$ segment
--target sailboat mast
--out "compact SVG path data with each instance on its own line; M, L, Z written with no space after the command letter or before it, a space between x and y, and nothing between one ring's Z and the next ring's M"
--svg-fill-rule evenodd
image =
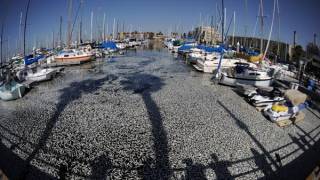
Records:
M26 32L27 20L29 8L30 2L30 0L28 0L28 2L25 16L24 29L24 33L23 37L24 35L23 46L23 55L25 58L26 52Z
M80 13L81 18L80 16L79 29L79 41L78 39L79 43L78 42L79 46L82 42L82 6L83 0L80 0L80 5L79 10L81 14Z
M248 29L248 2L249 1L245 0L245 20L244 35L244 42L243 44L246 48L248 45L247 39Z
M224 28L225 24L224 26L225 22L224 19L225 21L225 16L224 18L225 14L226 13L222 12L222 21L221 28L222 26L221 30L222 28L221 38L222 36L221 42L224 43ZM222 10L223 12L225 8L224 7L224 0L222 0Z
M274 4L273 11L272 20L269 34L267 43L266 47L266 51L265 49L262 60L264 60L268 51L269 47L272 34L274 21L276 8L276 1L278 0L274 0Z
M106 36L105 31L105 23L106 15L104 12L103 21L103 36L102 40L104 41Z
M62 48L62 16L60 16L60 22L59 35L60 37L59 38L60 48Z
M260 26L261 24L260 29L261 33L260 42L260 53L263 53L263 40L264 24L264 19L263 4L263 0L260 0Z
M2 64L3 60L2 62L3 50L2 52L3 48L3 39L4 27L4 23L3 21L1 29L0 44L0 61L1 59L0 64L0 68L2 68Z
M90 25L91 29L90 40L91 43L93 40L93 11L91 11L91 27Z
M235 28L236 24L236 13L234 10L233 19L233 32L232 45L233 47L235 44L235 30L236 26Z
M214 28L213 25L213 16L211 16L211 20L210 29L210 39L211 37L210 45L214 44L213 43L213 38L214 40L213 35Z
M115 21L116 21L114 17L113 25L113 29L112 36L113 40L115 40Z
M56 48L55 47L54 34L54 30L52 33L52 49Z
M281 29L280 22L281 22L280 19L280 13L279 0L277 0L276 4L277 2L277 9L278 23L278 44L277 51L277 55L280 56L280 27Z
M68 34L67 43L67 47L70 48L71 42L71 37L72 39L71 35L71 31L72 15L72 0L69 0L68 15Z
M21 11L20 16L19 27L18 42L18 52L21 53L21 41L20 43L21 39L21 35L22 31L21 33L22 29L22 21L23 15Z

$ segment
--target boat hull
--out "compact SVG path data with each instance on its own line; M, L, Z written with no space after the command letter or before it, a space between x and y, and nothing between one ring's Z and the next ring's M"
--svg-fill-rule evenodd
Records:
M45 71L45 70L38 73L33 74L29 76L26 76L26 80L31 81L39 82L44 81L46 81L52 79L56 72L55 70L51 70Z
M86 56L69 57L55 57L55 61L57 62L66 63L70 62L73 63L77 62L82 63L84 63L92 60L92 55L88 55Z
M222 74L222 76L219 82L221 84L232 86L236 86L238 84L243 84L255 86L260 87L268 87L272 85L273 79L274 78L262 79L250 79L240 78L228 76L224 74Z
M2 85L0 88L0 99L6 101L8 101L18 99L22 97L25 91L25 86L24 86L20 84L15 84L13 88L7 89L6 90L5 85Z

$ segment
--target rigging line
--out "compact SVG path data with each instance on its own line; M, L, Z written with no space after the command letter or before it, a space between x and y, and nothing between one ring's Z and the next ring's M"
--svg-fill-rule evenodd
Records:
M274 5L273 14L270 30L268 40L265 52L264 53L262 60L264 60L266 56L267 52L269 48L271 38L273 29L274 19L275 15L276 3L277 0L274 0Z
M227 36L229 32L231 25L233 21L233 18L234 17L230 18L230 20L227 31L226 30L224 41L228 40L227 39Z
M79 4L79 7L78 7L75 19L73 23L70 35L71 40L72 39L72 35L74 28L75 25L78 17L79 16L79 12L81 7L81 1Z

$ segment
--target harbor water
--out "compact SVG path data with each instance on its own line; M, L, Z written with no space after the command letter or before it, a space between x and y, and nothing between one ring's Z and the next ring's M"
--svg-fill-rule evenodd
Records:
M280 155L282 165L289 164L307 150L294 143L304 139L311 145L319 139L320 126L319 113L306 111L306 122L283 129L277 127L258 112L229 87L217 85L212 80L212 75L197 72L180 57L174 57L166 49L150 47L127 51L124 55L104 58L78 66L66 67L64 71L51 81L44 82L34 87L22 98L15 101L6 102L0 101L0 128L1 144L0 148L1 162L12 169L10 176L14 178L39 179L61 178L74 179L213 179L255 179L264 177L281 168L275 155Z

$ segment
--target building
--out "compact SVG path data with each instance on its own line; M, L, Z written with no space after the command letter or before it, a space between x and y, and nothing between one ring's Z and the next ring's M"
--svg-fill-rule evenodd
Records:
M288 55L289 57L290 53L290 45L285 43L271 40L269 45L268 54L268 55L273 57L278 56L277 59L283 62L289 61ZM253 37L249 37L235 36L234 39L234 45L233 42L233 36L229 36L228 35L226 44L234 46L239 42L241 47L249 47L258 50L260 50L261 40L260 38ZM264 51L267 45L268 41L267 39L263 39L263 47Z
M202 43L207 44L216 44L220 42L221 41L221 37L216 28L215 27L205 26L201 26L196 28L195 29L192 33L191 31L191 33L195 40Z

